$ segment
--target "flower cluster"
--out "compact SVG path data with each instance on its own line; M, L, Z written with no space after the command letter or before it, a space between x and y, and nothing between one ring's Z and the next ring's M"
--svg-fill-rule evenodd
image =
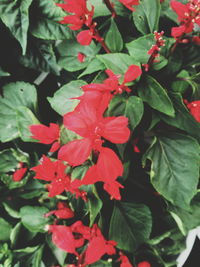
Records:
M147 71L148 71L152 63L153 64L154 62L158 62L156 60L157 57L159 57L159 52L162 46L165 46L165 40L163 39L164 31L159 32L155 31L154 34L154 38L156 42L150 49L149 51L148 49L148 55L150 55L150 57L147 63L148 64L143 64L143 66L146 72Z
M172 28L171 34L174 38L179 40L180 42L184 35L192 32L194 28L194 27L196 23L199 27L200 25L200 4L199 0L189 0L188 3L184 4L181 3L177 1L171 1L171 8L177 13L178 17L178 21L180 22L180 26Z

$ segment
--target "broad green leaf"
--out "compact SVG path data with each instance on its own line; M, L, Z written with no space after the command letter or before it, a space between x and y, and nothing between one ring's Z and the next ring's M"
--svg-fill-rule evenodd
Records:
M78 97L82 95L83 92L80 87L86 84L85 82L81 80L76 80L78 81L73 81L63 86L58 90L56 92L53 97L49 97L47 98L51 106L55 111L61 115L63 115L73 110L79 102L79 100L75 99L71 99Z
M161 136L155 138L150 147L145 154L143 158L143 165L147 160L151 160L151 169L150 174L151 182L157 191L165 198L173 204L181 208L188 208L191 200L197 192L197 188L199 176L199 146L195 139L185 135L177 134L169 134L171 135Z
M153 34L149 34L142 37L140 37L126 44L126 46L130 55L136 60L141 63L147 63L150 56L149 54L148 56L148 51L155 42Z
M150 0L152 1L146 0L142 0L138 6L135 6L136 11L132 13L133 17L133 20L136 27L141 33L145 35L145 34L152 33L157 30L158 30L158 26L160 14L160 1L158 0Z
M44 214L48 212L48 209L44 207L34 206L25 206L20 209L20 213L22 224L29 230L33 232L45 232L45 230L44 228L48 222L48 218L46 218L45 219Z
M60 67L58 66L52 44L47 42L47 41L37 39L33 39L28 47L26 55L20 57L20 63L26 67L32 69L34 69L38 71L47 72L51 72L56 75L59 75Z
M143 115L144 109L142 100L139 97L135 96L131 96L127 98L118 95L114 97L110 103L108 110L109 117L110 116L119 116L123 115L129 119L129 124L132 131L139 123Z
M67 255L66 251L62 250L55 245L54 244L51 239L50 235L46 237L47 243L53 254L57 260L60 265L63 266L66 258L67 256Z
M78 77L78 78L82 78L80 77L93 73L97 71L102 70L104 69L104 65L101 61L96 58L92 59L91 61L86 68Z
M170 19L174 22L177 23L177 16L176 12L174 12L170 6L170 4L171 0L166 0L162 2L161 7L161 16L165 16Z
M39 19L37 20L35 25L31 28L31 32L33 36L41 39L48 40L64 40L73 38L73 34L69 28L65 25L60 24L57 22L50 20L52 19L47 19L43 18L45 19Z
M37 0L35 1L34 2L34 10L38 11L34 13L34 18L31 22L30 28L31 32L35 37L47 40L63 40L72 38L74 34L73 33L67 25L63 25L58 22L67 14L59 7L56 4L57 1L50 0L46 0L40 1L41 0Z
M10 235L12 227L7 221L2 218L0 218L0 230L1 228L0 235L0 241L5 241L9 240Z
M32 85L28 83L22 82L18 82L14 83L10 83L4 86L3 89L3 97L0 97L0 140L3 142L7 142L11 140L15 139L20 136L17 124L16 113L16 109L20 106L24 106L30 109L31 111L36 112L37 110L37 97L36 88Z
M162 120L166 123L182 130L186 132L190 135L194 137L200 142L200 127L199 123L195 120L186 107L183 102L182 99L181 95L177 93L171 93L170 95L173 102L175 111L175 115L174 118L170 117L160 113L159 115Z
M37 197L39 197L43 192L44 194L45 188L44 184L43 184L37 180L35 179L31 179L24 187L24 192L20 192L20 198L27 199L31 199Z
M141 244L148 240L150 235L152 226L152 222L151 213L148 207L142 204L131 203L123 202L117 202L116 206L115 206L112 214L109 232L109 239L117 241L117 248L121 249L126 250L133 253Z
M146 102L153 108L161 112L173 117L175 112L171 101L166 92L164 88L152 77L147 75L144 78L140 83L138 87L138 93L142 100Z
M109 28L105 38L105 42L108 47L109 48L111 52L120 52L123 48L123 40L121 35L115 22L113 18L111 20L110 28Z
M40 124L40 123L35 116L32 111L28 108L23 106L19 106L16 110L17 114L17 124L20 136L21 139L25 142L37 142L36 140L30 137L31 135L30 131L29 130L29 126L35 124Z
M42 261L43 252L44 248L44 245L41 245L31 256L26 262L26 266L42 267L46 267L45 266Z
M134 58L126 54L122 53L109 53L111 54L97 55L97 58L104 63L106 69L110 69L116 74L124 74L127 70L129 66L135 64L135 65L139 65Z
M29 26L29 8L32 2L32 0L11 0L13 1L5 0L1 0L0 7L0 17L3 22L9 29L13 35L19 42L22 48L23 54L23 56L26 52L27 40L27 33Z
M70 40L66 41L63 41L57 48L60 55L60 57L58 61L59 66L70 72L77 71L86 68L92 61L94 59L100 48L96 46L94 42L93 42L88 46L83 46L78 43L77 40ZM77 59L78 53L81 53L85 55L84 61L83 62L79 62L78 57Z

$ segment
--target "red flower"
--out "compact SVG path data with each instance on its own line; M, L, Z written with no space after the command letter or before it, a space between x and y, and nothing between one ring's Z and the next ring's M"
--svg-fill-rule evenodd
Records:
M187 104L187 107L192 115L196 120L198 122L200 122L200 100L196 100L198 101L194 101L192 102Z
M131 6L135 5L139 5L139 0L119 0L119 2L120 2L124 5L129 9L132 11L135 11L135 9Z
M80 247L83 245L83 241L79 246L79 243L78 245L71 229L71 227L60 225L49 225L49 231L52 232L52 241L56 246L65 251L69 253L72 253L78 256L78 254L76 250L76 248Z
M139 267L151 267L150 263L146 261L144 261L140 263L136 266Z
M102 115L105 110L105 107L107 107L107 103L102 102L102 105L97 108L93 105L88 104L85 100L78 105L78 106L73 112L67 113L64 117L64 124L66 128L73 131L83 137L83 139L76 140L72 141L65 145L59 150L58 157L61 160L67 161L70 165L75 166L82 164L89 156L93 149L94 150L100 151L102 146L103 140L100 138L103 137L110 141L114 143L124 143L129 139L130 131L127 126L128 124L128 119L122 116L116 117L108 117L104 118ZM95 106L97 104L94 102Z
M82 86L82 88L84 91L88 91L95 90L102 92L111 92L115 94L117 93L121 93L124 91L130 92L130 89L125 85L128 83L135 80L136 79L142 74L141 68L139 66L135 65L130 65L124 75L124 78L122 83L119 82L120 75L118 75L114 74L111 70L106 70L106 74L110 77L105 80L104 80L103 84L95 84L95 83L87 85Z
M92 166L86 173L83 179L79 182L81 186L83 183L84 185L93 184L97 182L103 182L104 184L104 189L110 194L112 199L113 198L118 200L122 199L120 194L119 189L124 187L121 184L116 181L117 177L122 176L123 172L123 166L121 162L117 156L111 149L103 147L99 155L98 159L97 164Z
M92 22L92 18L94 14L94 9L93 5L91 11L89 11L87 7L86 0L75 0L77 1L71 0L65 0L65 4L57 4L57 6L59 6L68 12L73 14L75 15L69 15L63 18L63 20L59 22L63 24L71 24L70 28L73 30L77 30L81 29L83 25L90 26Z
M90 30L86 30L79 32L81 33L78 33L77 37L77 41L82 45L90 45L91 42L94 37L94 30L92 29L88 29Z
M19 164L19 169L18 169L13 173L12 177L13 181L17 182L20 181L21 181L21 180L24 176L26 173L28 169L25 167L23 167L23 163L21 161Z
M121 252L119 252L120 256L118 260L119 261L121 261L120 267L133 267L128 258L128 257Z
M200 45L200 37L198 36L194 36L192 39L193 43L196 43L194 44Z
M198 24L200 27L200 2L197 0L190 0L189 3L185 4L183 4L177 1L171 1L171 8L177 13L178 17L178 21L180 22L180 26L178 27L173 27L172 30L171 35L175 38L180 38L183 34L192 32L194 27L194 23Z
M58 149L60 145L58 141L59 140L59 136L60 130L58 125L51 122L49 127L41 124L35 125L31 125L29 128L32 134L31 138L36 139L41 143L46 144L53 144L50 150L50 152L54 152Z
M92 227L91 231L91 235L86 251L84 252L85 256L84 262L84 266L86 266L95 262L101 259L101 257L105 254L112 255L116 253L116 251L114 247L117 243L114 241L107 241L103 236L100 230L96 224Z
M73 183L68 175L66 175L65 171L67 167L68 166L64 165L61 161L51 161L48 157L44 156L42 158L42 163L39 165L30 169L36 172L36 176L34 178L43 180L47 181L51 181L51 183L47 187L49 191L49 197L53 197L60 194L65 190L71 192L73 195L74 193L76 197L82 197L85 201L85 197L86 193L85 192L81 192Z
M57 207L59 209L51 211L45 214L44 216L47 217L54 214L57 218L62 219L67 219L72 218L74 217L74 213L69 207L66 203L60 202L58 202Z

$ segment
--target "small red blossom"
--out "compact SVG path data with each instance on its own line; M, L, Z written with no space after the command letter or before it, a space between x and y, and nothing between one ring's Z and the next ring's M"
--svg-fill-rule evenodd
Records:
M150 263L146 261L144 261L140 263L136 266L139 267L151 267Z
M195 119L197 122L200 122L200 100L196 100L198 101L194 101L186 104L188 109L189 109L189 110L191 114Z
M123 166L121 162L117 156L111 149L103 147L99 155L97 162L97 164L89 168L84 177L79 183L81 184L79 185L85 184L83 185L93 184L97 182L103 182L104 184L104 190L108 192L112 198L119 200L121 199L121 197L119 189L124 187L121 184L116 181L117 178L123 174Z
M120 267L133 267L133 266L130 262L127 256L125 255L121 252L119 252L120 256L118 260L119 261L121 261Z
M94 7L92 6L91 10L88 10L86 0L75 0L77 1L71 0L65 0L65 4L57 4L57 6L59 6L65 10L66 11L73 14L74 15L69 15L63 18L63 20L59 22L63 24L69 24L72 26L68 26L73 30L77 30L81 29L83 25L85 25L89 27L92 23L92 18L94 14Z
M177 1L173 0L172 2L171 0L171 8L175 11L178 16L178 21L180 22L180 26L176 27L173 27L172 30L171 34L175 39L179 40L184 34L192 32L194 27L194 23L198 24L200 27L200 4L199 0L189 0L188 3L184 4L183 4Z
M55 161L51 161L48 157L44 156L43 155L41 164L35 167L34 167L30 169L36 172L35 179L39 179L47 181L48 181L52 182L46 186L49 192L49 197L53 197L60 194L65 190L70 192L73 194L75 194L76 198L81 197L85 200L86 200L86 193L79 190L75 185L68 175L65 173L67 166L63 164L60 160Z
M60 130L58 125L51 122L49 127L41 124L36 125L32 125L29 127L30 131L32 134L31 138L38 140L38 142L45 144L53 144L50 150L50 152L55 152L59 147L60 146L59 141Z
M164 31L159 32L155 31L154 34L154 38L156 42L150 49L147 53L149 53L147 54L151 56L150 57L147 63L148 64L143 64L143 66L146 72L147 71L148 71L150 67L154 62L159 62L155 59L158 57L159 57L159 53L162 46L165 46L165 40L163 40L163 37Z
M132 91L127 87L127 83L131 82L138 78L142 73L142 71L140 67L136 65L130 65L124 75L124 78L122 83L119 82L120 75L118 75L114 74L111 70L106 70L106 73L109 77L105 80L104 80L103 84L96 84L94 83L82 86L82 89L85 91L89 91L96 90L102 92L106 92L115 93L113 94L121 93L124 91L128 92Z
M195 36L192 38L192 42L198 45L200 45L200 37L199 36Z
M80 63L83 63L85 59L86 56L82 53L78 52L77 58Z
M120 144L125 142L129 139L130 131L127 126L128 124L128 120L125 116L113 117L108 117L104 118L102 113L105 111L106 104L102 102L100 106L96 107L96 103L90 106L87 102L83 101L77 107L73 112L70 112L64 115L64 123L65 127L83 137L83 139L74 140L68 143L61 148L58 153L58 158L61 160L67 161L70 165L75 166L79 165L86 161L93 149L94 150L100 151L103 143L102 137L110 141L111 142Z
M120 2L130 10L132 11L136 11L135 10L133 7L133 6L138 5L139 5L139 0L119 0L119 2Z
M13 181L18 182L22 180L22 179L26 173L28 169L29 168L23 167L24 163L20 162L19 164L19 168L13 173L12 177Z
M58 202L57 206L57 210L54 210L49 212L44 215L46 217L47 217L54 214L57 218L62 219L67 219L72 218L74 217L74 213L69 207L66 203L60 202Z

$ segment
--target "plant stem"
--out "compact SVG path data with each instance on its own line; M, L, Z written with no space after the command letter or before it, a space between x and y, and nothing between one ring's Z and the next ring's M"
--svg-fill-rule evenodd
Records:
M112 2L109 1L111 0L104 0L104 2L107 7L111 13L112 15L112 17L116 17L118 15L116 13Z

